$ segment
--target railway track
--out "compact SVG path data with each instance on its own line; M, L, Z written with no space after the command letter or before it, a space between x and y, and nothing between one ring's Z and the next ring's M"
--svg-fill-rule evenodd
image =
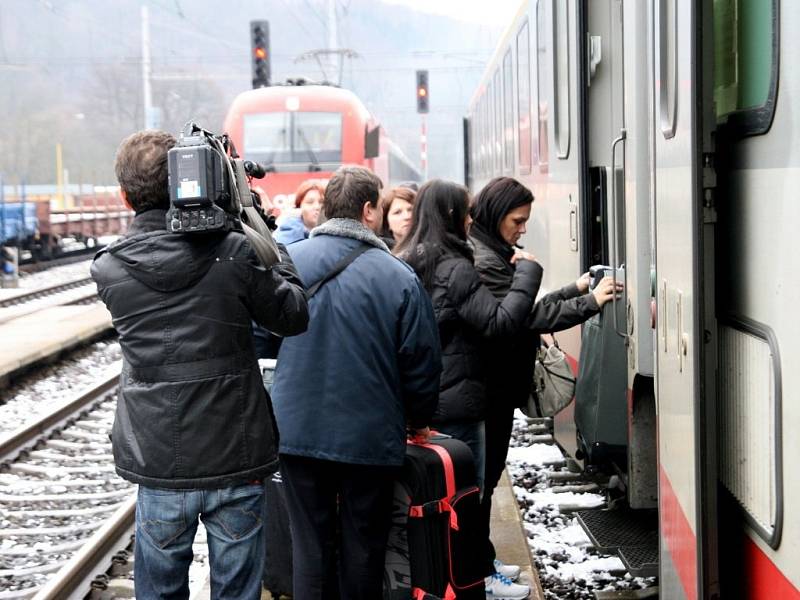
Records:
M89 286L95 286L91 277L81 277L81 278L59 283L25 292L0 300L0 308L8 308L27 304L40 299L62 294L67 291L85 288Z
M19 269L20 272L30 274L45 271L54 267L76 263L89 259L97 252L105 246L99 245L93 248L81 251L77 251L48 261L32 262L20 262Z
M117 510L131 503L136 487L115 475L108 436L113 421L116 384L119 372L110 375L92 389L65 403L45 416L0 440L0 559L0 600L29 598L44 589L50 579L57 573L58 594L49 597L65 597L63 588L67 569L73 579L87 567L86 563L119 543L109 541L109 536L130 536L119 532L132 524L132 509L127 512ZM80 557L84 567L78 568L74 562ZM102 548L89 551L93 545Z
M96 286L90 277L82 277L69 281L59 283L25 292L0 300L0 324L49 308L67 305L81 304L98 301Z

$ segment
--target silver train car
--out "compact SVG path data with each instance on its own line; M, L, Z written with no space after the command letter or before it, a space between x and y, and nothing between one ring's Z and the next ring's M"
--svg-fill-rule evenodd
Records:
M600 356L607 366L598 418L607 420L607 433L581 432L575 403L556 418L556 440L583 466L619 472L631 510L658 510L660 598L708 599L721 597L800 599L800 478L793 476L792 458L800 456L800 440L790 432L800 424L800 371L790 368L800 357L800 324L793 310L800 299L800 252L790 249L800 217L800 204L792 199L800 186L800 145L794 145L794 100L800 98L800 71L791 66L799 44L800 4L770 0L525 0L500 42L471 101L464 124L466 181L474 193L493 177L505 175L519 179L534 192L533 215L522 244L545 266L544 289L556 289L597 263L613 266L626 285L625 297L613 308L612 343ZM581 357L581 327L560 334L559 343L578 362Z

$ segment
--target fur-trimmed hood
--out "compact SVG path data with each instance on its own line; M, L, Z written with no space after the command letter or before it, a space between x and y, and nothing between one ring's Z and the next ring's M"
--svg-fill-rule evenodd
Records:
M360 222L353 219L343 218L333 218L312 230L310 237L315 237L319 235L328 235L352 238L371 245L386 252L390 252L388 246L371 230Z

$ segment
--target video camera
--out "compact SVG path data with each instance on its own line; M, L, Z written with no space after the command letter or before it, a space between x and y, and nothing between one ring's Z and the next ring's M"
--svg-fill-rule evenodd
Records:
M244 232L262 263L267 267L280 261L280 254L269 230L274 227L274 218L271 222L259 212L260 203L258 196L250 188L249 180L253 178L264 178L267 169L257 163L240 159L228 134L215 135L190 122L184 127L177 144L168 153L168 166L170 205L166 220L167 230L174 233L188 234L240 230Z

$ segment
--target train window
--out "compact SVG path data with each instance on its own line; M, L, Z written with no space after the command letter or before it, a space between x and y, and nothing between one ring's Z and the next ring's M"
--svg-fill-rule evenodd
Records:
M275 163L291 162L291 145L290 141L291 121L291 113L285 112L276 112L260 114L250 114L244 116L244 146L243 150L245 157L262 162L266 158Z
M774 114L778 77L778 45L777 0L722 0L714 3L715 35L715 81L714 96L718 120L730 122L739 134L748 135L763 133L768 130Z
M511 50L507 50L503 62L503 89L504 94L503 117L503 164L504 172L511 172L513 166L512 162L513 148L514 145L512 124L513 104L513 78Z
M486 175L489 176L494 168L494 87L490 78L486 88Z
M276 112L244 115L244 157L268 164L313 163L340 163L342 159L342 114L334 112Z
M658 99L658 106L660 129L665 139L672 138L675 134L678 96L677 91L677 13L676 0L659 0L656 13L657 19L656 31L657 35Z
M538 143L538 164L541 172L547 172L549 159L548 136L548 114L549 110L545 85L550 79L550 65L547 59L547 42L549 31L547 20L547 1L539 0L537 4L537 33L536 37L537 59L537 119L538 129L537 133Z
M481 117L482 121L481 130L481 172L484 177L488 171L489 149L488 145L489 133L489 121L488 117L489 111L488 93L485 91L481 99Z
M554 101L554 124L555 138L558 158L565 159L569 156L570 144L570 83L569 54L569 5L565 2L557 1L552 5L555 12L555 19L554 38L552 46L555 52L554 61L553 83Z
M518 162L521 174L529 174L531 170L531 133L530 104L531 100L530 79L530 38L528 21L526 21L520 29L517 38L517 82L518 118L517 122L518 144Z
M502 119L503 108L501 72L499 67L495 70L493 83L494 93L494 113L493 117L494 121L493 152L494 159L493 168L495 174L499 174L502 169L502 142L501 144L503 126Z

